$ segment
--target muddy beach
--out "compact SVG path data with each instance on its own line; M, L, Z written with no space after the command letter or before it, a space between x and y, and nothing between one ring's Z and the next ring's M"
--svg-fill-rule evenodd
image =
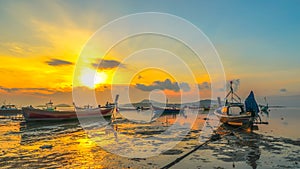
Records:
M91 125L83 130L79 122L75 121L43 123L38 124L28 123L22 120L14 120L6 118L1 119L0 136L0 146L1 150L0 155L0 164L1 168L73 168L81 167L86 168L162 168L180 158L181 160L173 164L168 168L299 168L300 154L300 141L294 127L298 125L296 121L298 109L271 109L269 120L269 125L259 126L259 130L252 133L242 130L235 130L233 131L225 126L219 126L214 132L220 136L216 139L213 139L186 156L185 155L198 146L202 144L203 128L203 124L211 122L216 119L211 118L207 119L207 112L198 112L196 119L193 124L186 133L181 130L167 130L176 123L183 127L186 123L181 123L180 119L187 119L183 117L171 115L161 117L150 123L133 122L125 119L119 119L111 125L117 132L110 130L106 127L99 127L99 125ZM171 146L164 151L158 151L167 146ZM286 132L282 135L282 127L285 127ZM128 154L128 156L121 156L116 153L122 154ZM146 154L152 154L148 157L142 157ZM170 133L164 134L166 131Z

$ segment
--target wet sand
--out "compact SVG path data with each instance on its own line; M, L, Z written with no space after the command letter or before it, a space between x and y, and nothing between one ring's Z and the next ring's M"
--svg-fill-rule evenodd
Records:
M27 123L22 120L0 119L0 167L3 168L161 168L189 152L197 146L201 144L201 131L208 112L199 112L196 120L187 134L174 131L168 135L160 135L177 122L180 126L184 126L187 122L175 121L183 117L171 115L162 117L151 123L132 122L127 120L121 119L115 121L112 127L117 129L117 138L113 131L105 127L89 126L88 132L84 131L77 121L33 123ZM202 146L181 161L172 166L171 168L300 168L300 144L299 133L295 127L300 127L297 122L299 109L272 109L270 113L269 125L263 126L259 126L259 130L252 133L240 130L236 130L232 132L225 127L221 126L215 131L220 134L220 138L207 144ZM156 152L165 145L166 141L172 143L179 143L170 149L157 155L150 157L139 157L138 154L143 153ZM127 153L131 158L124 157L111 153L111 151ZM130 154L136 151L137 146L140 151L135 154ZM91 139L91 135L98 139ZM208 119L209 122L216 119Z

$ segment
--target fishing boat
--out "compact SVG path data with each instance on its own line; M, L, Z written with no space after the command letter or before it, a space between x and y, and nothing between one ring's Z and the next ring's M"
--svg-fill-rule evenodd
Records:
M7 117L12 118L10 117L15 117L21 114L21 110L16 107L15 105L11 104L7 104L4 102L2 106L0 108L0 116L3 117Z
M249 127L253 128L253 124L257 122L258 120L261 121L259 115L258 116L259 109L256 101L254 95L253 91L251 91L244 104L241 102L241 98L233 91L232 82L230 82L230 90L226 97L225 98L225 105L220 107L214 111L214 114L219 118L222 123L234 126L239 126L245 128L249 128Z
M179 108L174 105L172 106L171 107L169 103L168 105L168 98L166 101L166 106L164 107L155 106L151 104L151 109L155 112L153 113L162 115L173 114L178 114L182 111L184 111L184 109L183 108Z
M58 120L68 120L80 118L90 118L102 116L103 117L109 117L111 116L114 109L114 107L110 107L104 108L105 107L93 108L79 108L81 109L75 107L75 110L69 111L60 111L55 109L57 108L53 106L53 101L52 103L50 99L50 103L46 103L46 108L44 109L38 109L34 108L31 106L27 107L23 107L22 110L23 115L26 121L37 121Z
M139 107L118 107L118 111L141 111L148 110L151 108L147 107L137 106Z
M152 109L156 112L161 112L161 114L179 114L181 110L182 112L183 110L183 109L175 107L176 106L172 107L160 107L152 105Z

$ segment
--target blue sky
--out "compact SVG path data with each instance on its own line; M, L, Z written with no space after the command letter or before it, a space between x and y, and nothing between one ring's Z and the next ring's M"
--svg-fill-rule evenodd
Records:
M0 0L0 18L1 22L0 37L0 58L8 61L1 65L2 72L1 79L6 79L12 75L7 72L14 72L5 66L20 60L20 62L28 63L26 70L18 69L19 72L33 71L32 67L39 65L32 60L37 60L44 63L50 60L61 59L68 62L74 62L71 57L77 54L80 47L92 33L105 24L122 16L142 12L160 12L172 14L183 18L195 25L205 33L215 46L224 65L226 75L228 79L240 79L245 94L251 89L255 90L261 95L293 95L300 94L299 84L300 62L299 52L300 26L300 1L294 0L286 1L282 0L246 1L229 0L225 1L219 0L207 1L189 0L191 1L175 0L151 1L130 0L124 1L90 1L68 0L53 1L41 0L22 1L8 0ZM17 87L19 86L7 82L0 85L4 88ZM65 39L61 39L69 30L73 30ZM68 68L62 68L61 72L68 72ZM76 50L69 52L73 46ZM75 42L67 44L67 40ZM57 57L51 57L51 53ZM46 88L49 86L41 86Z
M249 61L259 59L266 69L270 65L263 63L273 61L272 65L273 69L286 69L295 68L299 65L300 57L297 57L300 24L299 20L300 16L300 1L271 0L261 1L204 1L192 0L194 1L172 0L156 1L148 2L136 0L118 1L86 1L68 0L54 1L52 4L47 1L15 1L1 0L0 17L3 23L1 33L4 37L18 39L25 36L30 36L31 30L23 27L26 20L31 18L17 14L20 12L30 13L36 17L52 22L57 23L63 22L63 18L57 13L53 9L54 4L61 6L72 20L77 24L95 29L108 22L121 16L139 12L146 12L153 11L170 13L186 19L204 31L215 45L222 50L223 46L233 48L238 56L222 56L243 61Z

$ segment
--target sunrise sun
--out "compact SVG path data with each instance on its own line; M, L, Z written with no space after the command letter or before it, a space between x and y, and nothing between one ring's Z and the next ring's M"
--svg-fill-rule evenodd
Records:
M80 80L82 85L86 86L90 88L95 88L97 85L104 84L106 83L108 76L105 72L94 72L96 71L89 68L87 68L83 70L82 71Z

